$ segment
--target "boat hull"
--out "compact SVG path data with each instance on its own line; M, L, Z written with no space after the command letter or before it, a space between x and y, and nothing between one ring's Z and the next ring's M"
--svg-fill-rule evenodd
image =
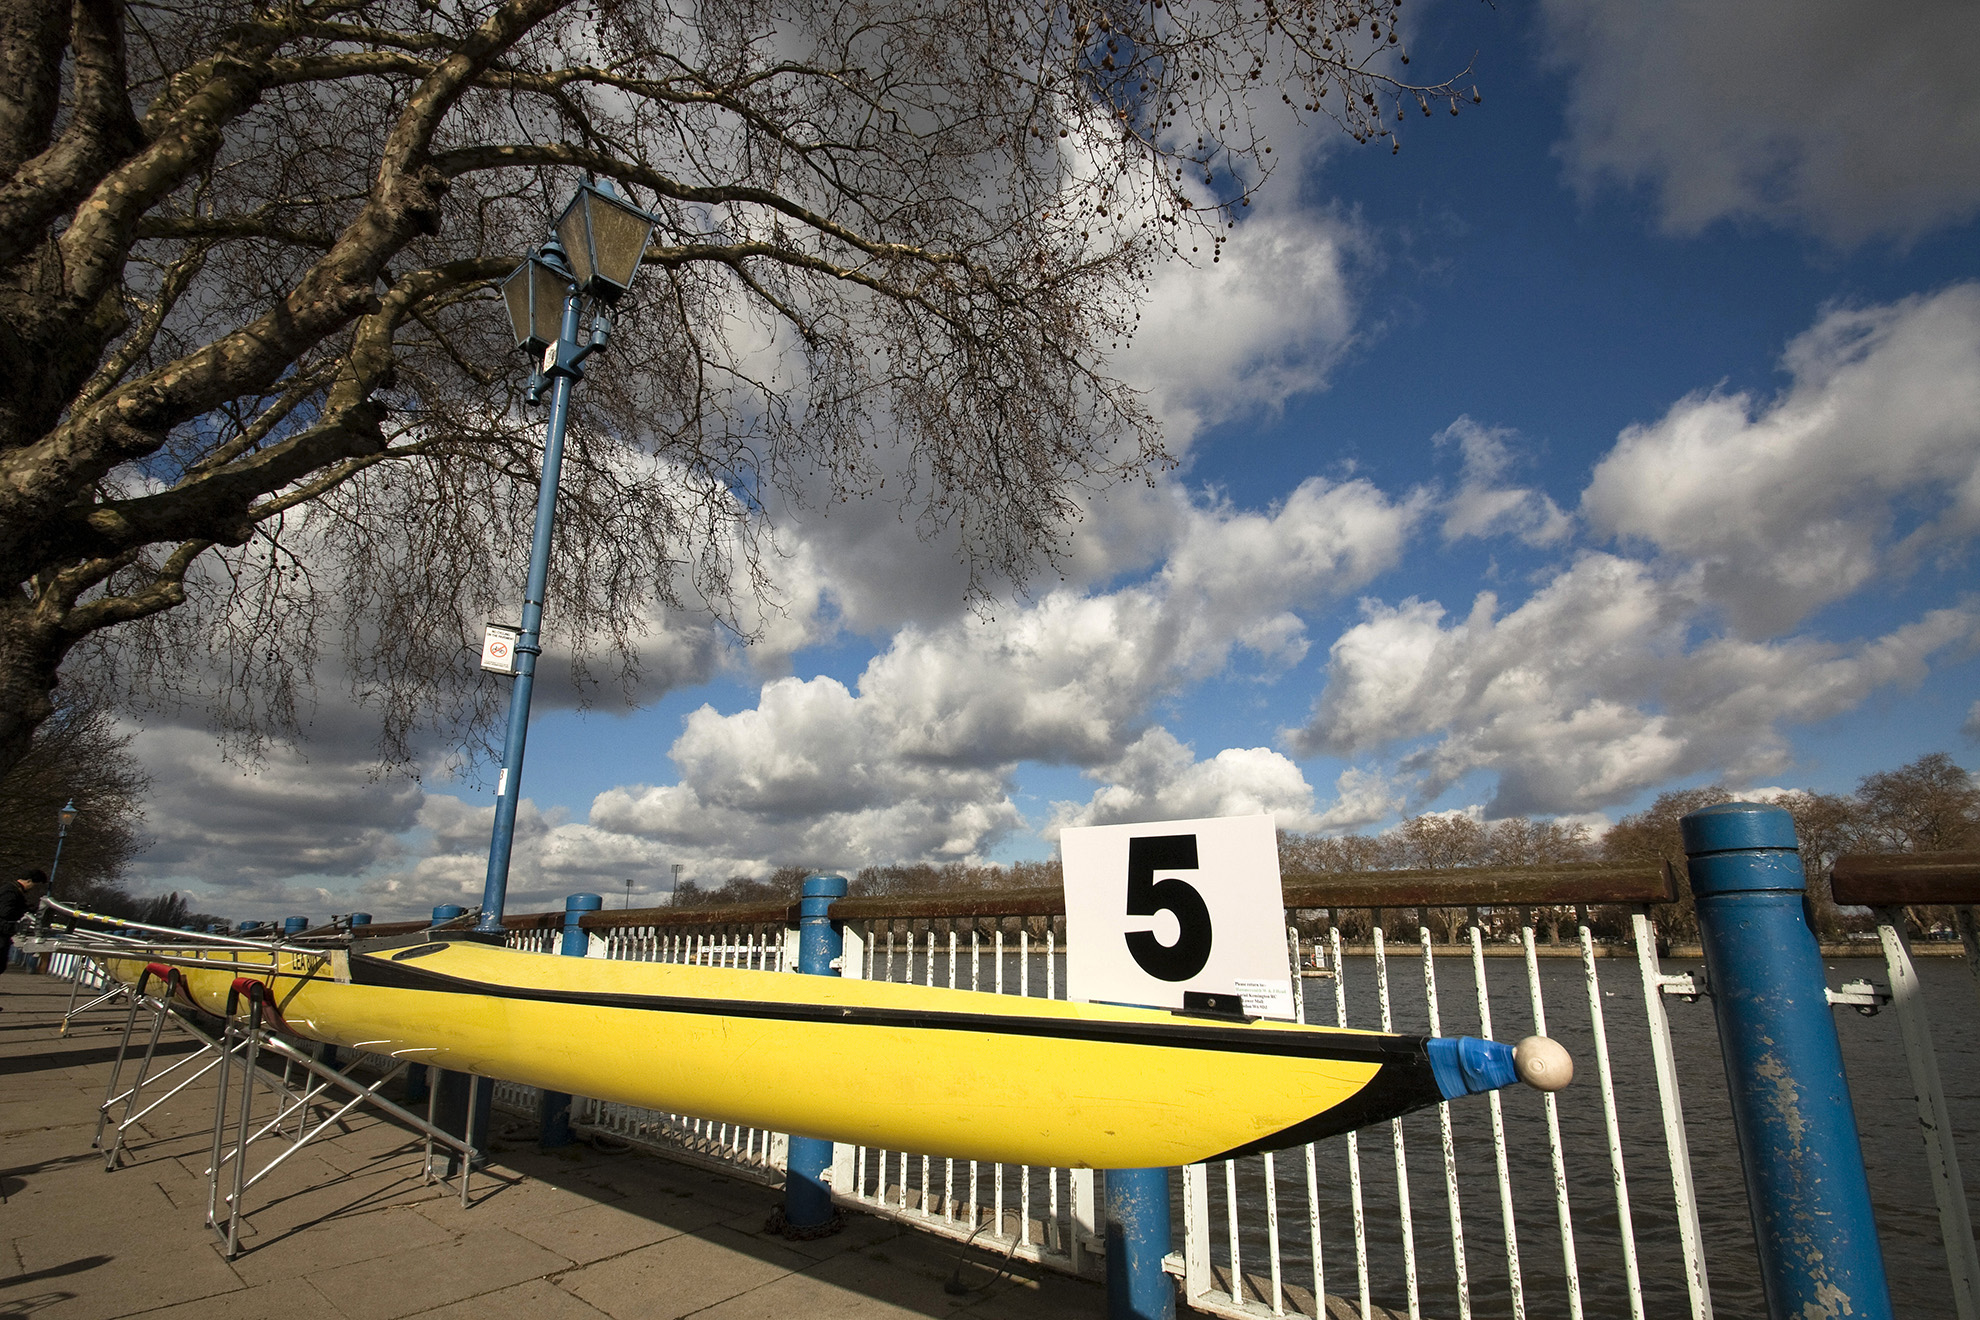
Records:
M184 996L209 1013L240 1009L239 980L260 983L290 1031L316 1041L573 1094L798 1135L960 1158L1069 1167L1162 1167L1297 1144L1388 1118L1443 1099L1421 1038L1271 1022L1205 1019L1164 1011L745 970L540 955L467 941L362 943L315 960L288 952L190 953L204 965L180 968ZM112 973L135 981L145 964L122 961Z

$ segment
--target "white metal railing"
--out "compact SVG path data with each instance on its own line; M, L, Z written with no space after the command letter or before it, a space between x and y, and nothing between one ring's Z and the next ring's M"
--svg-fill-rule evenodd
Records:
M836 1196L869 1212L906 1221L924 1229L1067 1272L1093 1273L1102 1242L1094 1172L963 1160L904 1151L836 1145L832 1180ZM870 930L853 928L845 964L869 979L1049 998L1063 998L1061 918L994 917L887 921Z
M745 1176L782 1178L787 1136L765 1130L586 1097L574 1097L570 1116L574 1131L653 1148L697 1164L710 1164ZM591 957L776 971L784 970L787 955L785 933L780 929L671 928L655 925L611 927L605 934L591 936ZM529 930L509 932L509 946L554 953L561 941L560 931ZM519 1113L535 1113L537 1088L513 1087L496 1091L496 1103Z
M1901 908L1882 907L1875 909L1879 940L1889 978L1889 999L1898 1022L1917 1111L1957 1316L1962 1320L1980 1320L1980 1265L1964 1183L1954 1144L1954 1130L1927 1012L1928 998L1922 986ZM1980 935L1976 935L1974 908L1961 905L1953 910L1968 969L1980 985Z
M1329 989L1298 996L1299 1011L1339 1025L1508 1038L1533 1033L1567 1038L1583 1068L1579 1086L1560 1096L1519 1092L1442 1106L1389 1123L1387 1175L1363 1168L1364 1132L1339 1141L1184 1170L1183 1284L1191 1306L1225 1316L1425 1315L1526 1317L1531 1313L1644 1317L1646 1306L1631 1184L1622 1129L1609 1039L1623 1029L1661 1064L1671 1056L1658 988L1645 996L1652 1011L1638 1023L1611 1022L1588 913L1577 912L1579 978L1562 975L1572 964L1542 954L1531 914L1520 913L1514 957L1498 957L1474 909L1458 945L1433 946L1427 923L1418 927L1422 998L1406 1004L1386 912L1372 912L1365 953L1348 949L1335 911L1308 947L1332 977ZM1689 1285L1682 1300L1695 1318L1712 1315L1674 1070L1654 1068L1672 1177L1668 1216L1678 1222L1677 1265ZM1637 970L1662 985L1647 915L1638 909L1631 922L1642 948ZM1420 1209L1424 1193L1441 1200L1443 1227L1428 1239ZM1353 1265L1339 1264L1331 1290L1324 1247L1331 1237ZM1607 1164L1607 1179L1574 1175L1578 1163ZM1598 1110L1598 1122L1577 1111L1572 1130L1564 1132L1563 1107ZM1600 1305L1590 1305L1590 1262L1599 1262ZM1604 1181L1607 1206L1578 1203ZM1531 1177L1544 1139L1546 1182ZM1568 994L1575 979L1585 985L1585 998ZM1550 1221L1554 1230L1545 1241L1534 1229ZM1563 1016L1585 1001L1587 1018Z

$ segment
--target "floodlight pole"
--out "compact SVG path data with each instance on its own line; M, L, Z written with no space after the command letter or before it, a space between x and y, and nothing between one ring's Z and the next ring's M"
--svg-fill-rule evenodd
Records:
M484 933L501 933L533 685L534 673L540 651L539 640L570 396L574 383L582 378L581 360L602 346L602 319L588 344L578 340L583 298L575 283L565 296L559 340L546 352L540 375L548 380L550 397L545 445L505 743L498 780L494 824L480 916L474 930ZM542 255L561 264L561 251L547 244Z

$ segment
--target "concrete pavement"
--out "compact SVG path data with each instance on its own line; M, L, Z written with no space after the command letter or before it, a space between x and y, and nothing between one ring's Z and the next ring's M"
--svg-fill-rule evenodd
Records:
M473 1204L464 1210L449 1189L421 1183L421 1141L372 1113L353 1114L342 1134L310 1144L249 1195L241 1254L228 1262L203 1221L214 1096L207 1078L137 1125L125 1167L108 1174L90 1140L124 1015L100 1011L64 1039L57 1032L69 985L15 970L0 977L0 1320L99 1320L142 1315L151 1320L397 1320L401 1317L663 1320L835 1320L928 1317L944 1320L1097 1320L1106 1310L1099 1286L1003 1261L867 1215L849 1214L846 1233L795 1244L761 1231L780 1192L638 1153L602 1153L583 1146L543 1154L523 1132L475 1180ZM964 1296L945 1290L960 1259Z

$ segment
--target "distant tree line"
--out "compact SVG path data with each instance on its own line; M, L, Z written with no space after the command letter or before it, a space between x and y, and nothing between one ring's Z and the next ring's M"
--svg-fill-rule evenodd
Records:
M1418 815L1379 835L1322 836L1284 832L1280 849L1282 873L1536 865L1577 861L1670 862L1682 876L1685 859L1678 821L1688 813L1741 796L1720 784L1662 793L1647 809L1623 817L1597 840L1586 826L1515 817L1487 823L1459 813ZM1864 775L1854 793L1842 795L1795 789L1774 800L1793 816L1808 879L1811 915L1821 937L1834 940L1868 919L1848 917L1833 901L1829 885L1835 858L1847 853L1932 852L1980 849L1980 785L1946 753L1930 753L1901 768ZM1684 939L1696 935L1696 918L1688 887L1680 884L1678 902L1658 909L1657 923L1665 935ZM1592 927L1598 937L1622 938L1625 925L1618 912L1596 911ZM1540 909L1533 915L1551 940L1559 940L1561 925L1573 916L1568 909ZM1433 938L1455 938L1461 912L1431 913ZM1945 919L1944 914L1920 909L1910 915L1921 931ZM1366 914L1348 914L1344 931L1359 923L1365 935ZM1399 928L1413 936L1414 921Z
M1486 822L1463 813L1421 813L1380 834L1323 835L1282 830L1278 839L1282 875L1386 870L1529 866L1573 862L1671 862L1683 875L1684 857L1678 821L1692 811L1740 797L1720 784L1665 792L1644 810L1625 816L1598 839L1586 824L1515 817ZM1868 922L1839 910L1830 894L1830 872L1837 857L1846 853L1980 850L1980 785L1946 753L1930 753L1897 770L1866 774L1850 795L1793 790L1774 799L1794 817L1809 882L1810 910L1821 937L1832 940ZM926 863L862 867L850 881L851 894L876 896L1025 889L1060 885L1063 876L1057 858L1008 864ZM782 866L764 878L738 875L713 888L684 880L673 897L676 907L793 901L813 867ZM1657 922L1664 935L1683 939L1697 934L1688 887L1681 884L1678 902L1658 908ZM1430 909L1422 915L1437 940L1459 939L1466 916L1462 909ZM1532 914L1545 938L1556 943L1574 915L1570 908L1542 908ZM1626 922L1618 910L1596 909L1590 926L1597 938L1626 938ZM1394 913L1384 928L1393 937L1416 939L1418 913ZM1342 912L1335 915L1348 938L1367 938L1369 914ZM1496 933L1517 921L1516 912L1484 913L1485 926ZM1942 913L1922 908L1909 914L1921 931L1945 919Z

